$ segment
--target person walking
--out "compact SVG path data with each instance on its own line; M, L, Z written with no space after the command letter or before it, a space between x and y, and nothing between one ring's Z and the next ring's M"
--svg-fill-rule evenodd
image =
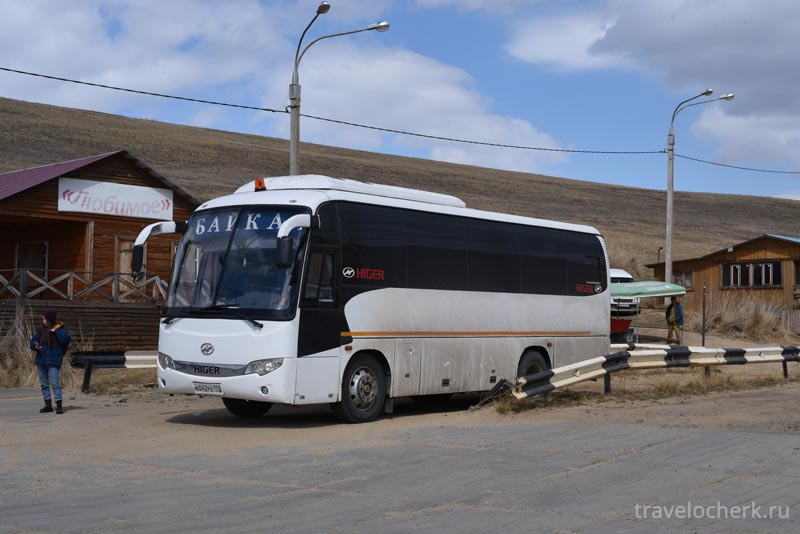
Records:
M670 304L666 310L666 320L668 325L667 342L669 344L671 340L675 339L676 344L681 344L682 330L684 321L682 307L675 296L672 296ZM673 338L673 332L675 337Z
M37 370L45 405L40 409L40 413L53 412L50 387L56 402L56 414L63 414L62 393L60 382L60 371L65 354L71 341L71 337L61 322L57 322L57 312L53 309L46 309L42 315L42 325L32 338L30 342L30 348L36 352L35 363Z

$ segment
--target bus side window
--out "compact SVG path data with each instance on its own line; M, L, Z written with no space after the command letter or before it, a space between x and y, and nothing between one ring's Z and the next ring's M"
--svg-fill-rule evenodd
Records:
M334 258L332 254L328 254L317 252L312 252L309 259L308 272L304 294L304 299L307 301L323 303L332 303L334 299L333 283L334 279L333 275L334 271Z

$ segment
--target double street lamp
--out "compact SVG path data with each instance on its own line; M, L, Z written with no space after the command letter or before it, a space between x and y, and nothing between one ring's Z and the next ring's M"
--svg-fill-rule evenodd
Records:
M713 89L708 89L697 95L683 101L676 107L672 115L667 142L668 164L667 201L666 226L665 261L665 282L672 283L672 231L673 209L674 167L674 147L675 143L674 128L674 122L680 111L689 107L705 104L721 100L732 100L735 94L729 94L719 97L698 102L689 103L698 98L712 95Z
M290 176L299 174L298 156L299 146L299 132L301 89L298 71L299 64L306 51L316 43L324 39L367 31L374 30L378 32L386 32L390 26L388 22L380 22L361 29L327 35L315 39L301 50L303 40L307 32L319 16L328 12L331 6L328 2L322 2L318 7L315 15L302 33L297 46L291 83L289 87L290 131Z

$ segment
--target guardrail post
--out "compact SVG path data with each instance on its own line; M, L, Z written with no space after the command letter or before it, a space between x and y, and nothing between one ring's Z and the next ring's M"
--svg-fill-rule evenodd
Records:
M789 377L788 370L788 363L785 361L783 361L782 364L783 372L783 376L784 378L788 378Z
M81 390L84 394L89 392L90 383L92 374L93 366L93 361L89 358L86 363L84 374L83 382Z
M604 376L604 395L608 395L612 393L611 375L607 373Z

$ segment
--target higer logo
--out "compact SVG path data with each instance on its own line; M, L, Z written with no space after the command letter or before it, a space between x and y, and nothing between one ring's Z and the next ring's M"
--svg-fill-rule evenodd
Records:
M380 269L356 268L355 278L359 279L370 280L378 280L383 281L385 278L385 270Z
M381 281L385 281L385 272L383 269L363 268L357 268L347 267L343 269L343 276L346 278L351 279Z

